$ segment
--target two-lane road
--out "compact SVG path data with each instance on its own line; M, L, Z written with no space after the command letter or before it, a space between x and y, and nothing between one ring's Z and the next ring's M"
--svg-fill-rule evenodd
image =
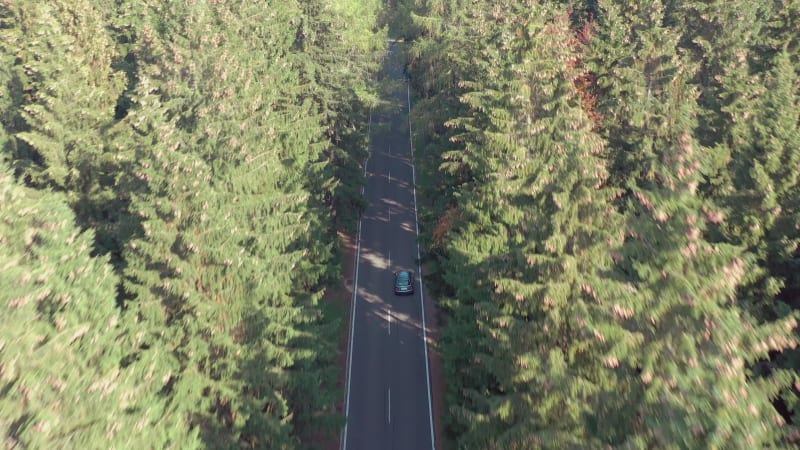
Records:
M385 100L395 106L371 117L370 156L366 168L367 181L364 192L368 205L359 225L359 245L355 278L349 355L346 409L347 421L343 434L343 449L348 450L422 450L434 448L428 361L421 281L419 275L413 296L394 296L393 291L393 273L401 268L419 273L418 258L418 234L412 153L408 116L410 109L408 94L396 45L392 43L384 75L398 84Z

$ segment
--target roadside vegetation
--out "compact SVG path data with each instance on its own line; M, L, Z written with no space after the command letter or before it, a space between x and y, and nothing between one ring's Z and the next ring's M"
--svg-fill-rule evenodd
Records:
M413 41L408 68L415 94L414 123L421 198L428 200L422 215L430 287L435 290L446 319L439 348L445 363L447 432L455 448L786 448L800 444L798 313L800 306L800 112L798 34L800 3L791 1L511 1L408 0L398 9L400 32Z
M11 0L0 2L0 317L0 424L8 448L299 448L321 434L337 434L344 420L334 409L342 394L338 386L337 333L347 313L319 305L326 285L341 282L337 231L352 229L360 210L361 162L366 154L366 116L377 95L371 81L386 48L386 32L376 25L381 6L378 0L229 1L187 0L164 2L77 0Z

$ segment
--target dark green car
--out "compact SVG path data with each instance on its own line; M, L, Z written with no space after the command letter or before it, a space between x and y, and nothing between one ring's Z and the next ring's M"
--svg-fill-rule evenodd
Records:
M414 293L414 273L409 271L398 271L394 273L394 291L395 295L410 295Z

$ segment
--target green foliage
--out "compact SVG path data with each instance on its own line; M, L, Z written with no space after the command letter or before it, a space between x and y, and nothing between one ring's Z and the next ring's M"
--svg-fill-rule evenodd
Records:
M123 329L115 303L117 277L106 259L89 256L93 242L92 231L80 232L62 194L38 191L18 185L5 166L0 173L0 259L4 268L0 273L2 316L0 339L0 364L4 368L0 377L3 395L0 399L0 424L9 445L27 448L92 448L161 446L158 440L143 431L151 426L146 409L149 405L142 396L151 377L138 378L136 371L118 366L126 348L118 342Z
M788 57L782 58L780 78L756 73L768 56L755 53L768 7L744 1L735 8L721 2L651 2L645 5L611 0L595 2L506 2L495 4L429 1L414 3L418 35L411 54L411 73L417 94L415 146L420 150L422 192L437 197L422 214L430 231L426 237L448 324L441 344L447 377L447 427L459 448L574 448L597 447L648 448L743 448L790 445L798 437L788 420L796 403L796 317L788 308L774 308L782 277L788 277L796 245L786 226L795 222L796 152L785 151L796 127L796 88ZM762 225L749 233L733 232L747 227L736 214L745 214ZM763 262L778 260L776 249L786 270ZM772 95L765 96L760 83L768 80ZM753 290L756 281L772 289Z
M166 387L174 398L176 407L171 413L189 418L190 426L198 426L203 440L213 447L228 446L238 441L277 448L296 446L295 428L306 427L312 413L324 408L331 395L306 388L306 373L316 378L329 376L316 352L325 349L320 339L319 285L327 275L331 244L326 242L321 205L307 190L318 188L325 170L319 162L324 145L320 113L302 90L295 54L287 54L275 43L293 44L296 31L289 18L301 11L289 6L273 11L276 19L265 24L258 19L257 10L235 5L218 5L199 10L186 3L151 12L138 58L140 83L133 108L125 119L134 133L150 136L135 148L136 178L130 180L131 206L141 219L143 235L131 241L126 252L126 290L133 299L127 303L129 322L148 329L143 338L147 348L137 358L172 346ZM158 31L163 22L175 23L179 18L187 23L185 29ZM183 40L169 42L176 32Z
M777 372L762 380L748 380L748 366L769 356L768 351L782 351L796 344L792 333L798 322L793 318L760 327L749 314L731 302L751 260L739 248L725 243L709 243L703 238L706 225L719 220L715 204L700 197L697 189L710 149L702 148L692 136L694 91L687 85L681 59L673 56L674 75L663 84L661 107L652 106L641 128L653 131L661 122L669 125L631 151L652 155L644 164L647 169L631 171L650 175L629 181L630 188L628 235L622 253L636 291L628 296L628 322L625 326L640 342L635 351L618 358L639 371L644 390L641 399L631 398L628 410L636 411L645 431L631 437L630 442L637 446L722 447L763 447L781 442L788 430L779 426L782 420L770 402L781 388L794 382L793 373ZM668 54L672 47L660 49Z
M19 181L39 190L59 190L77 215L79 227L90 230L80 242L91 244L96 233L95 252L110 253L119 278L110 274L109 295L88 296L118 320L114 342L98 340L98 349L116 346L103 367L128 380L145 380L128 407L69 400L96 413L136 415L139 433L123 421L106 431L112 438L117 427L131 439L122 444L87 433L85 447L185 448L296 447L313 434L335 432L343 421L333 408L339 399L336 336L340 323L318 305L326 284L339 279L333 253L337 239L334 230L354 221L359 209L360 162L365 156L368 109L376 101L371 80L385 45L385 34L374 26L380 4L335 0L308 2L214 1L192 0L154 4L124 1L37 2L17 0L0 5L2 48L0 115L3 157L9 160ZM39 447L65 447L54 437L42 435ZM88 319L89 326L101 327L108 319ZM93 365L77 356L76 364Z
M778 56L775 67L758 82L760 92L748 101L747 110L736 114L737 118L727 138L732 157L727 167L728 176L718 195L721 203L725 205L730 217L721 228L727 240L745 245L759 257L766 274L758 282L766 291L751 292L750 297L762 295L761 302L775 296L787 281L790 291L799 286L793 267L797 264L793 253L799 243L792 224L797 223L798 173L794 170L800 157L794 144L800 141L796 112L798 104L796 85L797 76L793 71L788 54L783 53Z
M800 222L797 1L552 1L378 0L104 2L92 0L11 0L0 3L0 271L4 312L0 340L1 422L9 444L35 448L297 448L315 434L335 432L344 420L335 413L338 317L319 304L325 284L337 280L335 230L351 228L363 204L360 192L371 108L381 108L374 78L389 36L409 38L407 71L415 94L413 127L426 256L448 323L441 344L445 363L448 430L460 448L758 448L796 445L798 412L797 300L800 287L797 226Z
M373 31L380 4L376 1L314 0L299 3L304 19L299 27L296 45L301 52L295 60L303 91L302 98L312 100L314 113L319 114L327 141L321 156L326 163L324 172L309 179L318 185L313 189L323 195L322 200L331 205L336 225L351 232L355 230L356 219L364 207L359 188L364 182L362 164L367 157L367 129L363 126L368 123L370 110L377 105L377 91L373 76L377 71L386 46L386 34L384 30Z
M607 440L606 416L597 416L620 390L614 369L603 361L609 348L605 338L620 329L595 302L610 296L615 283L600 279L603 271L610 270L609 245L620 241L620 219L609 205L614 193L605 189L604 143L592 131L593 123L582 109L582 98L574 83L581 71L562 62L579 59L566 16L551 9L508 5L472 13L470 31L485 30L480 36L469 36L476 42L474 52L455 55L450 67L460 67L459 57L469 57L457 85L464 88L459 98L467 113L449 120L455 130L450 139L459 145L442 154L441 172L470 175L456 198L461 217L452 227L441 277L454 289L453 311L442 347L450 380L456 380L449 392L451 428L463 448L527 448L545 443L559 448ZM446 55L419 45L420 66Z
M115 56L114 46L105 30L103 12L90 0L39 2L18 1L8 2L3 6L2 52L13 57L9 70L13 108L7 110L5 125L15 140L8 148L10 157L17 174L33 186L56 189L65 193L70 204L75 210L82 228L95 228L98 238L98 251L105 252L118 250L114 240L116 223L124 206L115 196L113 185L120 168L115 152L107 147L105 132L114 119L114 108L123 86L123 76L111 68L111 61Z

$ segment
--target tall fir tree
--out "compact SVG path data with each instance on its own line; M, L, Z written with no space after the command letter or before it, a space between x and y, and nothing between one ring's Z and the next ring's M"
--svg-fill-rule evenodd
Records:
M0 175L0 283L3 287L0 300L3 310L0 330L0 379L3 394L0 398L0 424L8 446L30 448L99 449L162 446L162 442L145 432L151 428L143 411L150 406L144 394L151 379L119 365L127 349L120 344L124 331L115 302L117 279L107 257L92 257L93 235L91 231L81 232L63 194L39 191L19 185L3 162Z
M788 431L770 401L782 388L796 382L796 375L788 371L774 371L769 378L750 380L748 366L769 357L770 352L779 352L797 345L793 334L798 322L793 316L770 325L759 325L748 312L735 303L737 286L751 263L741 248L722 243L711 244L702 237L706 224L720 221L718 209L697 195L701 149L691 138L690 107L682 95L692 91L676 82L671 109L663 112L670 125L666 134L653 142L659 156L652 181L638 183L633 189L635 199L628 232L630 236L622 250L632 276L637 294L632 294L629 329L641 338L639 355L629 354L624 363L639 370L644 392L640 400L633 400L630 411L636 411L642 429L630 442L635 446L738 447L785 445Z
M462 437L465 445L486 448L598 446L618 440L627 430L615 410L627 387L618 378L625 373L607 356L612 345L631 345L624 329L614 321L612 305L620 286L607 276L613 265L610 249L621 242L621 218L612 205L616 190L608 189L604 142L596 135L577 83L582 74L580 49L566 9L518 5L500 14L494 9L489 19L511 18L495 40L497 47L483 53L500 75L487 81L491 88L462 97L471 107L489 115L491 124L474 150L496 155L499 161L484 189L496 193L499 209L493 223L501 223L508 251L492 252L486 279L494 289L489 300L476 305L485 339L499 342L484 358L497 382L496 393L489 395L487 412L472 417L475 429ZM482 435L482 443L468 440Z
M456 197L458 214L441 218L452 223L445 245L446 262L441 264L442 278L452 290L452 300L445 303L451 312L442 345L449 382L450 428L464 448L532 448L538 446L600 445L625 435L625 424L613 410L626 386L617 382L619 369L606 358L613 341L624 339L625 330L613 321L611 305L617 282L604 277L613 268L609 248L621 242L620 217L611 205L615 191L607 189L604 144L596 134L576 82L581 73L580 56L566 9L517 2L471 9L463 20L464 29L452 36L445 34L441 46L457 48L449 67L465 69L451 72L459 89L463 115L449 118L454 149L441 153L441 171L461 176ZM421 45L418 67L422 70L442 55ZM459 110L443 105L445 117Z
M696 63L696 79L692 81L700 87L697 137L704 146L711 147L724 142L727 130L735 121L732 117L752 93L753 80L751 64L760 57L751 50L763 28L767 7L764 2L753 0L736 0L732 1L713 1L665 2L667 6L664 21L677 33L681 35L678 46L687 52L687 56ZM724 148L717 151L724 153Z
M96 229L99 252L115 251L115 222L123 206L115 194L113 187L119 164L114 151L107 148L104 132L113 123L115 106L124 85L124 75L113 70L111 62L115 57L114 45L106 31L104 11L92 0L41 2L15 0L0 6L3 10L2 51L14 57L11 69L15 103L10 132L17 142L11 148L10 158L17 173L30 185L62 191L75 210L82 227Z
M3 94L0 98L3 157L13 164L20 181L38 189L59 189L78 215L80 227L95 230L97 253L111 251L124 284L103 307L122 307L114 364L122 376L146 381L123 412L105 406L100 409L137 416L136 428L152 430L146 434L131 432L129 424L113 425L129 436L128 447L175 448L256 446L291 449L313 434L339 428L342 420L333 407L338 399L335 336L341 325L335 317L324 317L318 303L325 284L337 278L332 253L336 237L331 214L357 215L358 161L363 154L367 105L375 101L369 83L385 42L381 31L372 29L379 5L338 0L270 5L256 1L216 2L189 0L158 5L135 2L37 2L14 0L0 5Z
M322 119L299 82L297 55L292 52L298 30L291 18L302 14L298 4L284 4L265 21L255 3L203 4L180 2L147 9L138 53L139 79L134 106L124 120L132 129L120 142L135 142L129 158L138 164L135 176L126 181L134 211L141 217L143 235L131 241L126 252L126 289L132 298L125 306L132 327L145 328L136 358L157 358L166 371L164 388L172 399L165 413L184 423L185 433L195 428L206 443L214 447L249 445L288 448L296 446L299 432L311 425L312 413L333 409L329 380L332 360L317 355L331 354L317 304L330 270L330 242L326 242L321 200L310 192L325 172L321 152L325 146Z
M620 266L628 275L633 291L623 293L622 325L638 340L637 346L618 350L620 363L639 373L641 394L628 397L629 421L636 431L625 442L633 447L746 447L785 444L791 428L781 426L782 420L770 402L781 389L792 384L797 373L777 371L762 379L750 379L752 365L797 344L793 332L798 322L792 317L766 325L760 325L746 309L735 303L737 288L753 261L739 246L708 242L706 228L724 222L724 213L711 201L704 198L698 188L718 156L719 147L703 147L695 136L698 92L691 83L695 68L679 51L679 33L666 26L664 8L657 2L622 16L616 2L604 2L600 9L607 12L600 34L630 40L633 56L600 67L608 114L605 124L619 151L618 178L627 190L625 209L628 218L626 243L621 247ZM640 86L642 91L625 91L630 86ZM598 54L609 54L601 48Z
M298 51L297 68L304 90L303 97L313 101L315 113L319 114L327 141L322 157L326 161L325 172L312 180L318 185L312 189L322 194L323 200L331 206L335 225L353 232L356 218L364 206L360 191L363 180L361 165L367 157L367 127L361 126L368 122L371 109L378 105L374 80L386 47L386 33L384 29L375 29L380 5L375 1L329 0L299 2L303 12L303 21L299 27L296 47Z

